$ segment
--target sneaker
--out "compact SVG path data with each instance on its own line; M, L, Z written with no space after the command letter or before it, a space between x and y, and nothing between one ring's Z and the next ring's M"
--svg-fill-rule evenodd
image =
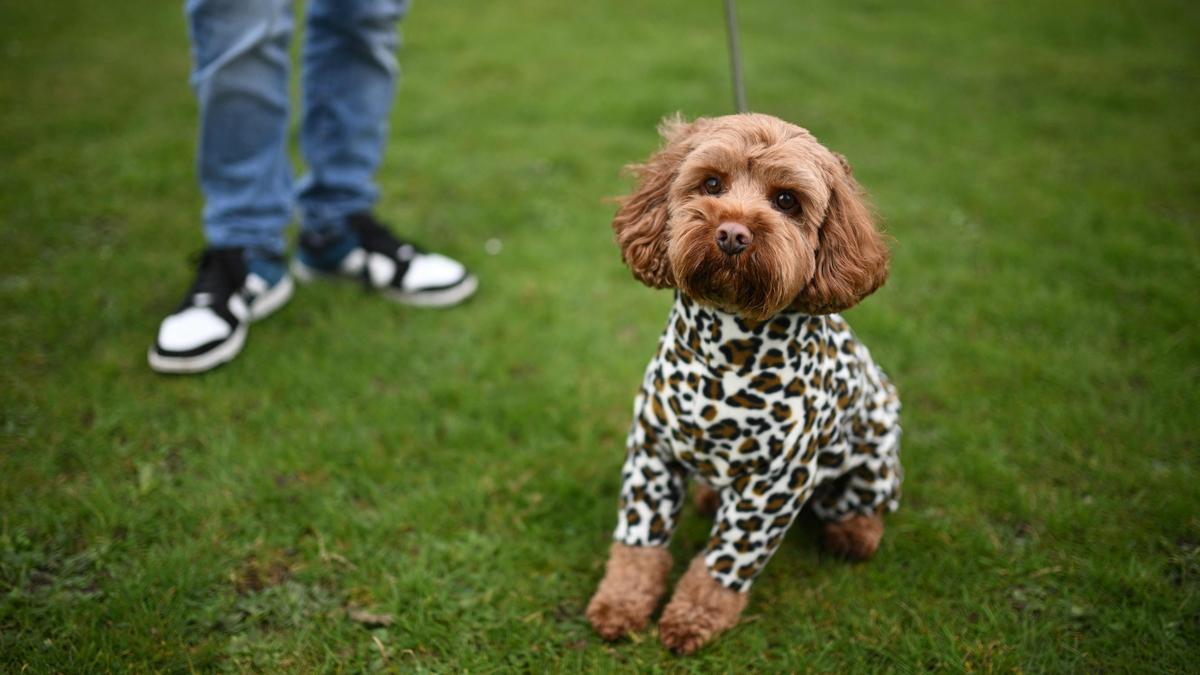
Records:
M397 238L370 214L360 213L347 218L348 232L331 240L312 232L303 232L291 267L293 275L303 282L319 277L341 277L359 279L370 289L379 291L390 298L406 304L431 307L443 307L458 304L471 296L477 288L477 280L461 263L440 254L427 252L411 243Z
M285 304L291 297L294 285L281 258L255 254L247 255L247 249L240 248L209 248L202 253L195 281L180 305L161 323L156 340L148 354L149 365L156 371L164 373L196 373L209 370L234 358L243 348L249 322L264 318Z

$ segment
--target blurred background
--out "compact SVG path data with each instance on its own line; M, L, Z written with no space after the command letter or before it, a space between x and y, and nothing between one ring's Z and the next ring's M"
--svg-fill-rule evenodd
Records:
M0 670L582 669L1184 671L1194 667L1200 636L1200 469L1197 456L1200 358L1200 10L1193 2L742 1L739 14L750 108L801 124L849 159L896 240L891 281L846 317L902 391L906 493L874 562L851 566L821 555L813 526L800 523L757 584L743 624L688 661L673 659L650 630L610 647L594 636L582 616L609 544L631 400L664 321L671 294L642 288L622 265L609 228L613 197L629 188L619 169L655 150L657 120L678 110L689 118L733 112L721 2L417 2L402 27L401 75L377 212L404 233L473 267L482 287L469 305L439 313L383 304L352 284L305 286L278 316L256 327L242 357L205 377L165 378L147 369L144 351L193 274L187 255L203 247L194 169L195 120L186 29L180 2L0 3L0 622ZM681 562L704 545L708 525L690 511L672 547Z

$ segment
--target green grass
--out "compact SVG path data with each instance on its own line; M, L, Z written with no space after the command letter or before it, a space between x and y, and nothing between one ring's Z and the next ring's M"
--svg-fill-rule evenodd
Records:
M1200 656L1200 328L1200 9L1188 2L750 2L740 7L751 107L801 123L850 158L897 239L892 280L848 317L899 386L905 403L906 495L874 562L850 566L820 555L812 526L798 526L756 586L744 623L689 660L665 654L653 629L610 647L594 636L582 617L608 545L632 395L671 300L632 281L611 241L607 197L627 189L618 168L651 152L657 118L677 109L692 117L730 109L720 3L420 2L405 25L404 82L394 111L380 214L422 242L465 259L483 279L478 299L450 312L393 307L348 284L305 287L280 315L255 327L242 358L203 378L160 378L144 362L157 323L191 281L187 253L202 246L193 169L194 110L180 3L62 1L0 5L0 670L400 670L1190 671ZM680 564L703 543L707 524L688 514L674 546ZM346 618L350 606L394 615L394 624L371 630Z

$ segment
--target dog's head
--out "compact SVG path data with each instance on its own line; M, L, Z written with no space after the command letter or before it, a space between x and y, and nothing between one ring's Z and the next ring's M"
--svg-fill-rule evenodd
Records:
M670 117L659 127L666 144L645 163L631 167L640 181L635 191L621 200L613 225L623 258L638 279L654 288L674 287L696 300L751 318L764 319L788 308L813 315L846 310L879 287L888 275L889 251L846 160L821 145L807 130L763 114L742 114L689 122Z

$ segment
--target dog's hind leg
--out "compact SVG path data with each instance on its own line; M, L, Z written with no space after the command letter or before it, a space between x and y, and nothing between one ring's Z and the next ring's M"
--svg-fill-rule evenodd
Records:
M824 523L823 538L826 548L835 554L853 560L864 560L874 556L884 531L882 514L897 509L902 475L898 454L899 427L896 426L871 443L870 455L860 457L857 465L832 483L822 487L811 501L813 511ZM855 454L863 454L865 446L856 444L850 451Z

